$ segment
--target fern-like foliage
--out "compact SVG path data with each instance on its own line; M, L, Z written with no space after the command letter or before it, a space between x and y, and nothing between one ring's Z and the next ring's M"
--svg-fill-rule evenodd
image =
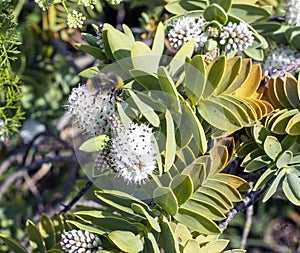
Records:
M19 79L15 74L12 69L11 63L16 60L19 53L17 46L20 42L16 32L16 24L14 20L13 8L7 3L0 3L0 46L1 50L0 59L0 125L0 138L4 139L10 136L14 133L17 132L20 126L20 122L23 118L23 113L21 110L19 102L21 98L20 87L20 83Z

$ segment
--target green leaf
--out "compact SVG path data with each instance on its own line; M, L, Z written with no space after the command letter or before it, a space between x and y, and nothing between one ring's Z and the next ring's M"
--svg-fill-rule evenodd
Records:
M165 119L166 117L166 135L167 133L166 140L165 160L165 166L164 170L165 172L169 170L172 166L174 162L176 153L176 142L174 128L174 124L173 119L169 111L170 110L166 110Z
M291 135L295 136L300 135L300 110L298 113L291 118L286 127L285 131L290 135Z
M177 199L179 205L180 205L186 202L190 197L193 193L194 189L193 187L193 183L190 176L189 175L181 174L177 174L172 180L170 184L170 187L173 191ZM184 191L182 190L183 188L184 190Z
M143 206L136 203L132 203L131 206L133 210L139 214L143 215L147 220L150 225L155 231L160 232L162 232L161 231L160 227L158 223L146 210Z
M175 85L170 75L165 67L162 66L158 68L158 79L160 86L161 90L167 94L161 94L164 95L168 100L169 96L173 96L171 97L175 99L170 100L172 101L171 108L168 109L174 108L175 112L181 112L180 102L177 90Z
M74 45L80 50L91 55L97 59L104 60L106 60L107 59L105 54L104 54L100 48L101 47L96 47L94 46L81 44L79 43L75 43Z
M211 21L215 21L215 20L224 25L227 23L228 18L226 12L220 5L213 3L214 4L210 4L204 11L203 16L207 22ZM222 1L225 2L227 1Z
M291 173L289 173L284 179L283 181L282 188L285 195L294 205L300 206L299 185L299 179L297 176ZM291 177L297 177L298 179L295 180Z
M188 126L192 133L195 140L198 145L200 153L203 154L207 151L207 142L205 133L203 128L199 120L196 116L195 112L192 109L190 105L186 102L183 103L182 112L182 121L186 121L188 124Z
M149 122L151 124L155 127L158 127L160 124L160 120L158 116L153 109L153 108L143 102L133 91L129 90L128 91L131 97L134 101L141 113Z
M266 184L269 180L270 179L274 176L277 170L278 169L274 166L273 166L269 168L260 176L260 177L256 183L253 189L255 191L259 189Z
M126 231L114 230L116 231L113 231L108 234L108 238L120 249L125 252L132 253L137 253L142 251L143 249L143 244L139 237L130 232Z
M262 168L268 165L272 162L270 159L267 155L263 155L256 157L248 163L247 164L244 170L246 172L253 172Z
M282 151L282 148L280 143L276 137L272 136L267 136L264 142L264 150L269 157L273 160L275 160Z
M166 217L163 217L163 221L161 223L160 221L161 231L161 238L162 246L164 250L164 252L169 253L180 253L178 242L176 239L171 227L171 226Z
M181 47L174 57L172 59L169 65L168 66L168 71L172 77L175 77L177 73L181 70L184 65L186 57L191 57L194 51L194 42L195 41L191 40Z
M125 218L121 216L110 213L104 212L98 210L95 210L91 211L81 211L74 213L77 217L91 225L98 226L108 231L121 230L131 231L132 232L136 234L140 232L144 232L147 231L147 228L139 222L133 221Z
M206 201L197 199L198 200L192 199L190 199L190 200L183 204L181 207L188 209L192 211L200 213L206 217L213 220L222 220L226 218L226 217L223 213L217 206L210 203Z
M224 92L238 77L238 76L243 74L241 73L242 63L242 58L241 56L237 56L229 59L228 60L227 58L225 72L223 76L222 80L219 84L215 89L215 94L219 95L220 94Z
M157 204L169 214L175 216L178 210L178 203L176 197L171 188L167 187L158 187L154 190L153 195L153 199L156 204Z
M145 241L144 246L144 251L148 253L160 253L160 250L155 238L153 234L152 233L148 233L144 238Z
M287 181L290 187L290 188L293 192L295 196L299 201L300 199L300 178L296 175L292 173L289 173L287 176Z
M184 225L180 223L179 222L176 226L174 233L175 233L175 237L180 244L180 245L184 246L188 240L192 239L192 236L190 230Z
M46 249L50 249L56 244L55 231L53 223L45 214L43 214L40 220L39 228L40 234L41 234L43 238L45 243Z
M220 56L216 58L208 65L207 74L207 79L205 84L205 88L203 93L203 97L206 98L212 95L212 94L218 86L220 84L225 72L226 64L226 57L224 56Z
M9 236L4 234L0 234L0 237L3 241L9 248L11 250L15 253L28 253L28 251L17 241L13 238L9 237Z
M194 239L190 239L187 243L183 250L183 253L198 252L200 252L200 247L198 242Z
M187 95L193 104L196 104L202 96L205 87L206 73L206 67L203 56L199 55L197 55L191 60L187 59L185 63L185 80L184 87Z
M223 8L226 12L231 8L232 2L231 0L225 0L227 1L221 0L209 0L209 5L214 4L214 3L217 4Z
M126 24L122 24L122 26L124 33L129 39L129 41L130 39L133 43L135 40L134 36L131 30Z
M110 138L109 136L104 134L104 135L97 136L89 139L87 140L83 143L81 145L78 149L84 152L97 152L103 150L107 145L107 143Z
M115 59L116 60L120 60L124 58L129 58L130 56L130 52L133 42L123 33L116 29L112 27L109 27L107 30L107 40L109 44L111 51Z
M221 233L221 232L218 226L211 220L204 216L199 213L194 212L188 209L180 207L177 214L176 214L174 218L179 222L186 225L188 227L193 231L196 231L200 233L209 234L217 234Z
M96 36L90 35L92 34L82 32L81 34L83 38L88 44L92 46L100 48L99 47L98 43L97 45L98 40Z
M292 27L286 30L286 37L287 39L290 43L295 49L300 50L300 27L298 26L294 27Z
M53 218L52 216L52 221L54 226L56 238L56 242L60 241L61 237L61 234L65 233L64 232L64 226L63 222L61 218L58 214L54 214Z
M279 168L279 169L288 165L290 162L293 156L293 154L290 150L286 150L281 154L280 155L277 160L276 163L277 168Z
M286 174L286 170L285 169L281 169L280 171L271 185L265 194L262 200L263 203L267 201L270 197L274 195L279 186L282 182L283 181Z
M164 26L162 22L160 22L157 27L155 35L153 41L152 47L152 51L159 55L162 55L164 50L164 45L165 37Z
M264 9L255 5L245 4L232 4L231 8L228 13L229 14L243 20L247 21L247 23L253 23L257 21L259 21L266 20L271 14L271 13Z
M253 59L254 60L259 61L263 61L264 59L264 53L263 49L250 47L242 51L248 56L248 57Z
M65 252L59 249L50 249L49 251L48 249L46 253L63 253Z
M223 251L227 246L230 241L228 240L223 239L219 239L211 242L209 242L203 247L201 247L201 253L203 249L203 252L223 252Z
M160 90L160 87L157 76L151 73L141 69L133 69L129 71L131 74L138 83L147 90Z
M131 195L121 191L109 190L96 190L94 193L97 198L109 205L121 211L125 212L129 214L134 214L133 210L132 209L132 204L142 205L149 213L151 211L147 204L140 200L132 196Z
M188 1L172 1L170 2L165 6L166 10L173 14L174 14L178 15L187 13L189 11L204 9L207 5L206 0L190 0Z
M150 72L151 73L156 73L159 63L161 57L162 56L153 51L144 43L139 41L132 43L131 52L131 58L134 68Z
M72 225L81 230L85 230L95 234L101 235L105 235L107 233L103 231L92 226L86 225L76 221L71 220L67 220L67 223Z
M45 253L46 251L45 244L43 239L40 233L32 221L28 220L27 220L26 224L26 228L30 244L32 246L33 250L33 252L40 253Z
M231 111L226 107L222 106L222 104L218 103L218 102L206 99L205 100L201 100L198 104L197 108L201 116L211 125L221 130L226 131L235 131L241 128L242 124L239 118Z

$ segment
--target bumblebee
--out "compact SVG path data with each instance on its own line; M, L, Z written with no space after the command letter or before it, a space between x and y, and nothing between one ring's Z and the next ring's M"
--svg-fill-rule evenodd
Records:
M100 92L103 93L111 94L111 97L116 97L120 95L122 93L123 81L120 77L113 73L107 73L109 74L101 73L97 73L87 81L87 86L88 90L92 91L96 91L95 96L96 97Z

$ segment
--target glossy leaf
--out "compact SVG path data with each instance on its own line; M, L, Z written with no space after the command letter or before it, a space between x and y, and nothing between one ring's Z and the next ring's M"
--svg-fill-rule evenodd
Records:
M190 239L185 246L183 250L183 253L198 252L200 252L200 247L198 242L194 239Z
M272 161L267 155L261 155L254 158L254 159L249 161L246 166L244 171L247 172L253 172L265 167L265 166L269 165Z
M101 228L105 230L111 231L118 230L123 230L130 231L136 234L140 232L143 232L147 230L145 226L138 222L127 219L121 216L96 210L92 210L94 211L80 211L75 213L76 216L80 219L88 223L88 224L92 224Z
M170 110L167 110L165 115L166 119L166 135L167 133L166 140L165 160L165 164L164 171L168 171L172 166L175 159L176 151L176 142L174 128L174 123L171 115L169 111Z
M133 91L129 90L128 91L131 97L132 98L142 114L149 122L151 124L155 127L158 127L160 123L159 117L157 115L154 111L153 108L143 102Z
M99 136L98 136L91 138L87 140L83 143L81 145L79 148L80 151L87 152L97 152L103 150L107 145L107 141L111 138L107 135L101 135Z
M218 86L220 84L225 72L226 64L226 60L225 56L220 56L216 58L208 65L207 70L207 77L205 85L205 88L203 93L203 97L206 98L212 95L212 94Z
M289 175L293 175L292 177L296 177L295 175L291 174L288 174L284 179L282 184L282 188L284 193L289 200L290 201L295 205L300 206L299 188L299 182L296 182L300 180L298 179L296 179L294 183L293 180L294 179L287 179L292 176Z
M152 51L145 43L138 41L137 41L132 44L131 51L131 57L132 63L134 68L150 72L151 73L156 73L158 68L161 55L158 54Z
M280 143L276 137L272 136L267 136L267 137L264 142L264 150L269 157L273 160L275 160L282 151L282 148Z
M227 246L229 242L229 240L221 239L216 240L211 242L209 242L203 247L201 247L201 251L198 253L205 252L223 252L223 251Z
M144 239L145 241L144 246L144 250L145 252L154 253L160 253L160 250L155 238L153 234L152 233L148 233L146 237Z
M182 121L187 120L185 121L190 123L188 125L199 148L199 152L202 154L206 152L207 148L207 142L204 130L201 124L192 109L188 103L183 103L183 110Z
M155 231L160 232L161 232L161 230L158 223L146 210L143 206L133 202L131 206L134 211L144 216L147 220L149 224Z
M4 234L0 234L0 237L3 241L9 248L11 250L15 253L28 253L28 251L17 241L13 238L9 237L9 236Z
M293 154L290 150L286 150L281 154L280 155L277 160L276 163L277 168L281 168L287 166L290 162L293 156Z
M39 229L40 233L42 236L44 240L46 249L50 249L56 244L55 231L53 223L50 218L49 218L44 214L43 214L40 220Z
M184 246L188 240L192 239L192 236L190 230L184 225L180 223L179 222L176 226L174 233L175 237L179 243L180 245Z
M189 199L192 194L194 190L192 181L190 176L185 174L177 174L172 180L170 184L170 187L175 195L177 199L179 205L183 204L184 203ZM181 190L184 189L184 191Z
M212 21L214 21L215 20L224 25L227 23L228 18L225 10L219 5L215 3L212 4L210 4L204 11L203 16L207 22Z
M156 204L157 204L164 210L169 214L175 216L178 210L178 203L176 197L171 188L167 187L158 187L154 190L153 195L153 199Z
M174 218L179 222L186 225L188 227L193 231L196 231L200 233L209 234L217 234L221 232L218 226L211 220L204 216L199 213L194 212L188 209L180 207L178 211L178 212Z
M213 220L221 220L225 218L227 218L226 217L220 209L218 209L218 207L210 203L203 200L196 200L190 199L190 200L181 206L182 207L192 211L200 213L206 217Z
M164 44L165 36L164 27L163 23L160 22L157 27L154 39L153 38L152 51L159 55L162 55L164 50Z
M253 189L255 191L259 189L265 185L275 174L277 170L278 169L274 166L273 166L269 168L260 176Z
M34 252L41 253L45 253L46 251L45 244L43 239L39 231L32 221L28 220L27 219L26 225L26 229L28 236L31 247L32 245L33 251Z
M134 235L132 232L126 231L114 230L108 234L108 238L120 249L125 252L132 253L137 253L142 251L143 249L143 244L139 237L139 236Z
M286 173L286 171L285 169L281 169L280 171L273 182L272 183L267 191L264 196L262 200L263 203L267 201L271 197L273 196L278 188L282 183L283 180Z
M244 4L232 4L232 5L228 13L231 15L247 21L247 23L252 23L257 21L266 20L270 15L270 13L261 7L255 6L256 5Z
M206 73L206 68L203 56L197 55L191 60L187 59L185 63L185 81L184 86L186 93L188 97L192 102L194 104L196 104L202 96L205 87Z
M230 0L225 0L227 1L221 0L209 0L209 5L214 4L214 3L219 5L220 6L227 12L230 8L232 4L232 1Z
M172 253L178 253L180 252L178 242L176 239L176 238L170 224L166 218L165 216L162 222L160 222L161 230L161 236L162 246L165 252Z
M300 111L290 119L286 127L285 131L289 134L294 136L299 135L300 135Z
M172 59L168 67L168 71L173 78L175 75L184 65L186 57L191 57L193 52L194 52L194 41L192 40L188 42L182 47L181 47L174 57Z

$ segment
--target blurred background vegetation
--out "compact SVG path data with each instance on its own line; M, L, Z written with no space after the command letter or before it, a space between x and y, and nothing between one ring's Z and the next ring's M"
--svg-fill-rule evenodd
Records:
M78 76L79 72L95 64L95 59L77 50L73 43L83 43L80 31L66 27L66 14L62 5L56 5L48 11L44 11L32 0L18 0L6 1L2 0L0 14L1 29L2 35L7 26L7 20L12 23L10 31L14 37L14 58L10 60L11 68L11 75L20 78L16 82L14 93L19 93L20 88L22 95L20 102L18 95L15 104L20 110L18 117L21 127L19 133L16 128L10 130L14 133L0 143L0 233L9 234L20 241L24 240L25 232L24 228L26 220L30 218L37 222L42 212L50 215L63 209L61 204L72 198L78 190L76 183L76 179L85 179L85 175L79 169L72 146L72 125L70 119L66 116L64 107L71 89L81 81ZM295 252L299 253L300 219L300 210L279 196L264 204L258 203L254 205L254 212L253 223L247 243L248 252ZM158 0L146 1L135 0L123 2L115 7L106 1L98 1L94 9L82 7L81 11L88 17L82 30L93 33L92 24L98 25L107 22L118 28L123 22L130 27L137 38L150 43L158 22L166 20L170 15L163 7L169 1ZM239 248L247 214L242 213L236 216L225 231L223 237L231 239L231 247ZM272 4L275 8L274 16L282 16L283 3L275 0L260 0L260 4L265 5ZM0 242L0 252L7 252L7 247ZM74 5L77 1L66 1L66 5ZM2 94L4 83L0 86Z

